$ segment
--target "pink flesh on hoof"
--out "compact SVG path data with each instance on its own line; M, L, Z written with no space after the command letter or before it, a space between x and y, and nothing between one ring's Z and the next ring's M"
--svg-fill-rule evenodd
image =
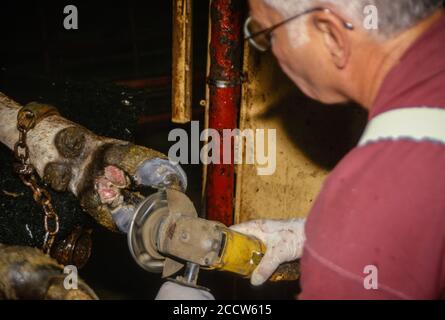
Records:
M103 177L101 177L96 179L96 190L98 193L103 204L109 204L113 202L119 195L119 193L118 188L113 185L109 180Z
M112 184L119 188L123 188L127 186L127 180L124 171L114 166L109 166L105 167L104 172L105 178L109 180Z

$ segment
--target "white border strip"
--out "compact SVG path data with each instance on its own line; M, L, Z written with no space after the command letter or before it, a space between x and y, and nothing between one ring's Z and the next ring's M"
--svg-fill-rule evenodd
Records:
M358 146L363 146L375 142L389 140L395 141L402 140L413 140L417 142L427 141L445 144L445 109L425 107L408 108L398 109L386 112L378 116L369 122Z

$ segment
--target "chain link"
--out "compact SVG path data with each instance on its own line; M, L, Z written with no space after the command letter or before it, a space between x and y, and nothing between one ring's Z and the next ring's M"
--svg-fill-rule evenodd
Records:
M33 194L33 198L42 208L44 212L44 222L45 234L42 249L45 254L49 254L56 236L59 231L59 218L52 204L51 194L44 188L42 188L37 180L34 167L29 161L29 148L27 144L27 133L34 128L37 120L35 114L29 110L24 110L23 108L18 112L17 123L17 128L19 132L19 139L14 146L14 153L16 160L14 164L14 170L19 176L23 183L31 189Z

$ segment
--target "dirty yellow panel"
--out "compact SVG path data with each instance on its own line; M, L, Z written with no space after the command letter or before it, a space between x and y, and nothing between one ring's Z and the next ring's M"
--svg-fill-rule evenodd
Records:
M280 70L274 58L269 54L260 54L246 46L244 68L246 79L244 86L240 117L240 129L276 129L277 140L276 149L276 172L269 176L258 176L256 165L243 164L238 166L237 170L235 219L236 223L259 218L272 218L276 219L306 216L315 200L328 173L349 149L353 147L361 133L366 120L366 114L357 107L345 106L323 106L303 96Z

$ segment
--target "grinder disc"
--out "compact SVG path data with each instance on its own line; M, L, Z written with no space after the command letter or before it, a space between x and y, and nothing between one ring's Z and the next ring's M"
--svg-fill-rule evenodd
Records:
M172 189L168 189L159 191L146 198L137 208L130 226L128 234L128 242L130 251L136 261L141 267L150 272L159 273L163 272L163 277L167 277L179 271L183 266L183 264L167 258L158 252L158 240L163 237L158 233L163 230L163 225L164 221L169 221L169 217L176 215L198 217L196 210L191 200L182 192Z
M156 241L158 234L158 228L163 219L169 216L169 212L166 195L164 191L159 191L159 192L152 194L143 201L136 210L128 232L128 243L130 251L137 263L144 269L150 272L159 273L163 272L165 258L157 252Z

